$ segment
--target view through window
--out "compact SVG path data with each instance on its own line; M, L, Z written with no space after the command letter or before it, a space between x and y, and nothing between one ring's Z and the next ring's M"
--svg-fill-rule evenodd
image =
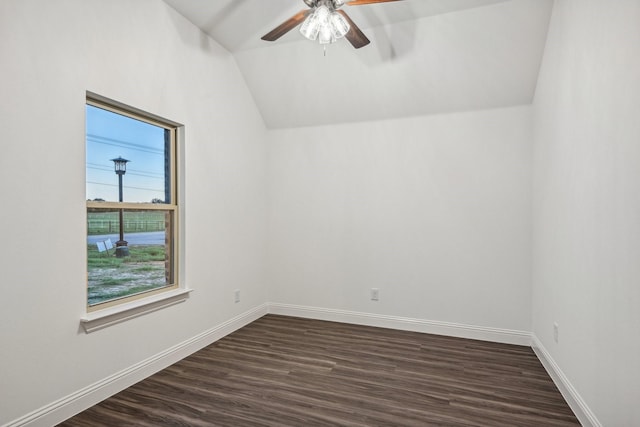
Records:
M88 308L93 310L177 287L176 278L176 217L177 213L176 192L176 128L166 123L95 100L88 100L86 107L86 161Z

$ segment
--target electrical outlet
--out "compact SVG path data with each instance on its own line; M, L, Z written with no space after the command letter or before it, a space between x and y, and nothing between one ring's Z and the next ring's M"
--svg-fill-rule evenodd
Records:
M235 303L239 303L240 301L240 290L235 290L234 293L234 301Z
M553 334L554 340L557 344L559 341L559 326L557 322L554 322L553 327Z
M371 291L371 300L374 301L378 301L379 299L379 289L377 288L372 288Z

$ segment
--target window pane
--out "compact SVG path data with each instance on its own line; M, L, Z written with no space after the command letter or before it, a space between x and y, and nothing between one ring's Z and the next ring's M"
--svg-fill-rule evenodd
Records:
M90 105L86 105L86 200L119 202L120 196L120 179L122 182L122 201L127 202L158 203L171 203L170 150L170 130ZM114 159L125 160L120 176L116 172L116 163Z
M120 209L87 208L88 302L90 306L174 285L173 250L174 252L173 231L174 215L172 210L123 210L123 238L127 243L128 257L116 257L116 251L120 236Z

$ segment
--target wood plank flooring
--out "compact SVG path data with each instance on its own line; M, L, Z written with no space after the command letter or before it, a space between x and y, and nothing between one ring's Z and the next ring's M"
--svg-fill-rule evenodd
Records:
M60 425L69 427L84 426L372 426L579 426L578 421L530 348L408 332L281 316L267 315L198 352L66 421Z

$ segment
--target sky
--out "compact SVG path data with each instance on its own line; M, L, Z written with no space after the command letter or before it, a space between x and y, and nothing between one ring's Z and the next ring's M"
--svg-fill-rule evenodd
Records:
M118 178L114 170L114 163L111 159L122 157L130 161L127 165L126 173L123 177L123 202L151 202L154 198L165 200L164 185L164 128L150 124L89 105L86 105L86 200L101 199L118 202Z

